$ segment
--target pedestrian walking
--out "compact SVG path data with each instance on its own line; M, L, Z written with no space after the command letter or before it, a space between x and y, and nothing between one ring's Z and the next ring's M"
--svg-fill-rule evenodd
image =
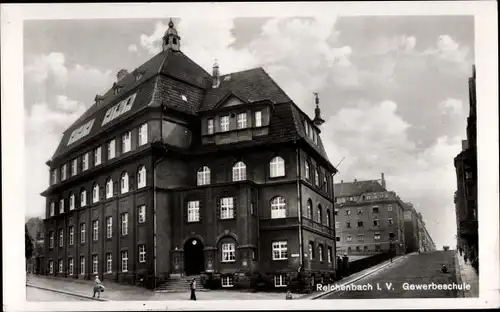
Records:
M196 296L195 292L196 288L196 282L195 278L192 278L191 282L190 283L190 287L191 293L190 300L196 300Z
M103 287L102 283L98 277L98 275L95 276L93 291L93 299L95 296L97 292L97 298L100 298L100 292L103 291L104 287Z
M459 251L460 256L462 256L463 252L463 248L461 247L460 246Z
M292 300L293 298L292 294L290 290L287 290L286 296L286 300Z
M463 257L464 259L464 261L466 264L468 259L467 252L465 252Z

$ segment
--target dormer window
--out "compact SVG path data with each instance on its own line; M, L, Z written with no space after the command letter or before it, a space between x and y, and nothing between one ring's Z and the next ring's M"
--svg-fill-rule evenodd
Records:
M254 121L255 119L255 127L261 127L262 125L262 112L260 111L256 111L254 117L255 115Z
M222 132L226 132L229 131L229 116L222 116L220 119L220 124L221 130Z
M208 119L207 122L207 128L208 134L213 134L214 132L214 120L212 119Z
M246 113L241 113L237 115L237 128L239 129L243 129L247 127L247 117Z

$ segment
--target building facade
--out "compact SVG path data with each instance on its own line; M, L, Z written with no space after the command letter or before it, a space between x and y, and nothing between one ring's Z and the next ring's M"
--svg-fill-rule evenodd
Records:
M395 193L387 190L383 173L381 180L373 180L335 183L335 204L337 253L352 255L372 254L392 250L400 254L405 252L404 219L404 204Z
M410 203L406 203L404 215L405 231L406 252L424 252L437 250L434 242L427 229L421 213L416 211L415 207Z
M467 140L462 141L462 151L454 158L454 164L456 169L457 183L457 190L454 195L454 199L456 210L457 232L457 246L463 248L469 258L477 269L478 245L478 230L477 183L477 169L476 108L476 75L475 66L473 66L472 75L469 79L469 96L470 106L469 115L467 119Z
M214 64L212 76L181 52L179 35L171 21L163 39L163 51L130 73L125 70L118 71L117 80L109 91L95 97L95 102L64 134L59 146L47 164L50 168L50 187L41 194L46 197L45 242L44 264L48 274L88 279L95 275L120 282L139 283L152 287L176 277L209 273L217 276L222 287L231 287L243 276L250 276L257 272L271 276L275 287L285 287L299 270L320 277L335 273L335 243L333 176L337 171L328 159L320 137L322 120L317 96L314 120L301 111L261 67L220 76L218 64Z

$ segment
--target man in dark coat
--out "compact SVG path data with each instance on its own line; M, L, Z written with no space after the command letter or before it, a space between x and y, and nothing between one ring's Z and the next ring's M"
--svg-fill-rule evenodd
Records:
M191 293L190 300L196 300L195 289L196 291L196 282L195 278L192 278L191 282L190 283L190 287Z

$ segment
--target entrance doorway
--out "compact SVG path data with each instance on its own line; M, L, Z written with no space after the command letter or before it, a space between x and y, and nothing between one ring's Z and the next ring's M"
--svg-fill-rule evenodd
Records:
M204 271L204 247L202 243L199 239L195 238L190 238L192 239L187 240L184 246L184 266L186 275L194 275L199 274Z

